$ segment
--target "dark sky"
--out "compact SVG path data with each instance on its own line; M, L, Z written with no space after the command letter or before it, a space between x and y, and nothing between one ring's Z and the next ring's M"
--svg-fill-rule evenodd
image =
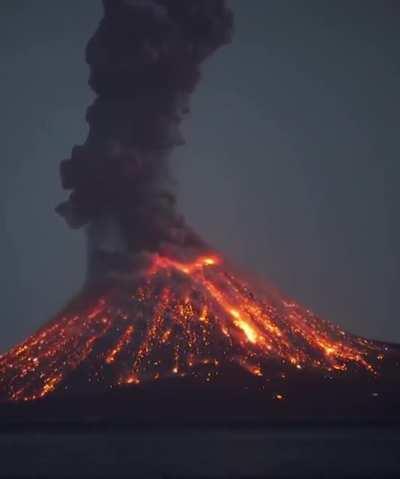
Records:
M281 0L231 0L236 16L236 32L233 44L217 53L204 68L204 80L193 100L192 117L184 127L189 144L177 152L175 159L181 206L188 218L209 240L239 264L274 282L280 289L323 316L358 334L400 342L400 320L397 308L399 289L399 164L400 4L396 1L309 0L300 2ZM81 285L85 267L84 234L70 231L54 212L54 207L65 195L60 188L58 165L86 135L85 110L93 97L87 85L88 68L84 62L84 46L101 18L101 0L70 1L62 0L2 0L0 4L0 238L1 323L0 352L23 338L51 316Z

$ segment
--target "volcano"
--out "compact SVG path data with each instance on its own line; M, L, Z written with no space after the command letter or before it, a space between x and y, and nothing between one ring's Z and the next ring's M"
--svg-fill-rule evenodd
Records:
M14 401L32 401L52 394L91 393L129 386L182 379L204 385L230 383L240 390L256 383L259 390L268 389L269 383L290 381L295 377L318 376L338 381L346 377L378 378L389 358L397 357L394 348L348 334L338 327L319 318L293 301L258 285L254 287L231 270L219 256L210 254L187 263L154 254L140 273L132 277L110 281L85 290L56 317L35 334L0 358L0 388L3 399Z
M86 58L90 68L90 84L97 97L88 110L89 135L84 144L73 148L71 157L60 164L63 187L71 191L69 199L57 207L57 211L72 228L86 227L88 241L88 275L83 289L58 315L29 338L0 357L0 399L9 403L40 403L50 398L91 398L86 409L92 411L99 398L115 394L137 399L145 391L149 391L150 403L162 391L179 391L180 402L172 399L175 409L191 390L191 399L198 401L210 391L217 391L222 410L227 410L232 391L259 398L264 409L266 397L278 403L303 395L304 402L310 402L313 395L318 398L329 383L329 404L333 406L335 394L345 386L372 400L399 390L398 375L400 357L398 347L357 337L320 318L291 299L237 271L227 260L190 228L176 209L175 196L169 176L169 157L174 147L184 142L179 127L189 108L189 99L200 78L200 66L205 59L230 40L233 23L231 12L222 0L104 0L104 17L87 47Z

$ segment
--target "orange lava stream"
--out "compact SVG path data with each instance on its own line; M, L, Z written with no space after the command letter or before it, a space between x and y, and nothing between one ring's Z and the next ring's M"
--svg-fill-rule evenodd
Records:
M292 301L280 298L271 299L267 293L257 298L248 285L226 269L221 259L216 256L203 256L188 264L156 255L144 278L131 287L123 286L111 289L90 307L70 308L21 344L0 357L0 397L15 401L39 399L57 390L68 389L74 385L78 388L107 388L176 376L189 376L205 382L213 382L221 372L224 364L235 364L261 380L269 378L272 361L283 371L313 369L325 374L343 374L354 367L375 374L375 368L369 359L371 355L381 360L384 356L377 346L365 340L346 333L332 324L322 320Z

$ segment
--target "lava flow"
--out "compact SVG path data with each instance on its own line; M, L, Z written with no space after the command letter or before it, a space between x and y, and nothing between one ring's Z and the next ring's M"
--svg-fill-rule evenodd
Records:
M130 281L116 282L98 297L85 291L59 315L35 334L0 358L0 392L3 399L18 401L34 400L58 391L100 388L104 389L175 377L190 376L194 380L210 383L217 380L228 364L235 365L265 383L277 369L284 378L283 372L288 370L298 373L311 370L330 375L343 375L356 369L372 375L377 374L377 365L383 358L385 349L372 342L350 335L329 322L322 320L292 301L267 292L255 293L247 282L236 276L217 255L200 257L193 262L185 263L154 254L150 266L141 277Z

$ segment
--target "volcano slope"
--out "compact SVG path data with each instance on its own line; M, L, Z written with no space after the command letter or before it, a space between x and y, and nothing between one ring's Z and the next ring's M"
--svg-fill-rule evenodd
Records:
M26 411L39 402L39 409L50 407L55 415L99 416L130 421L184 417L192 419L254 418L270 420L281 417L392 417L397 416L400 356L398 347L357 337L318 317L292 300L244 278L215 253L184 262L153 254L140 273L122 278L113 278L85 289L57 316L33 335L0 358L0 388L2 401L16 405L27 404Z

